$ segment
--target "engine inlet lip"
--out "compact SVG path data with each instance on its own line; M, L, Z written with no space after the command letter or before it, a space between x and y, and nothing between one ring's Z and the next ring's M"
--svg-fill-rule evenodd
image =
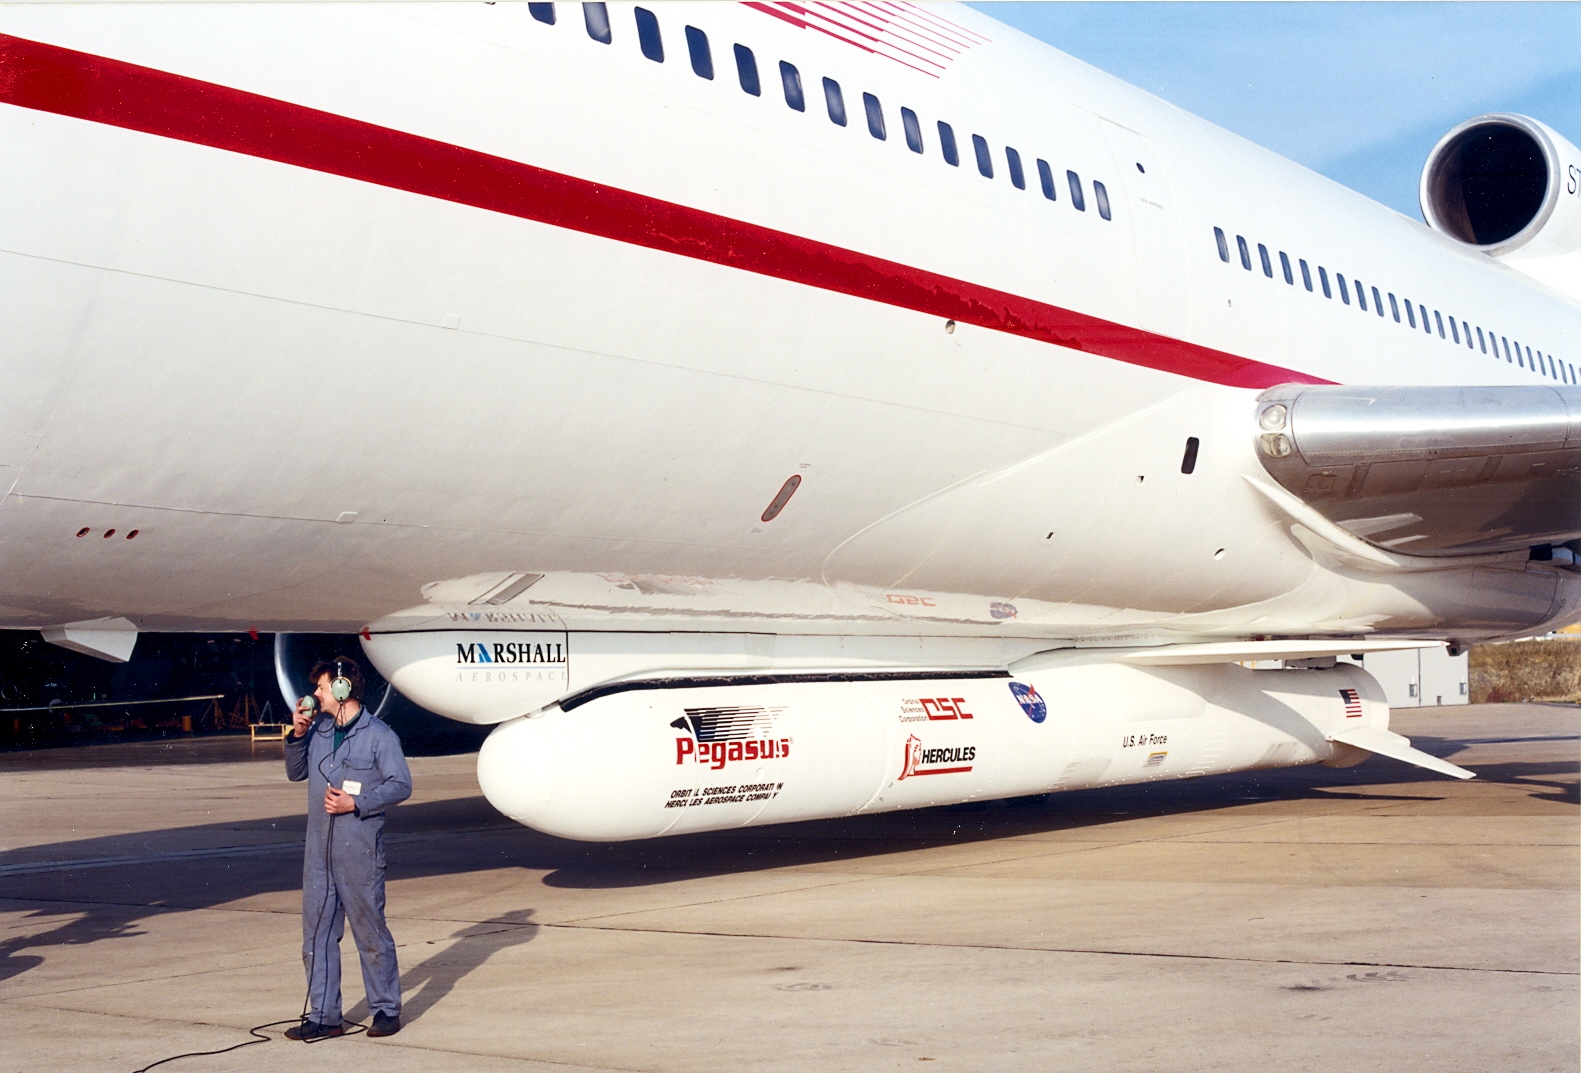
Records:
M1419 182L1419 203L1425 220L1432 229L1463 243L1470 248L1495 256L1519 249L1533 239L1550 219L1558 204L1561 183L1557 180L1562 170L1562 163L1557 150L1543 126L1528 117L1511 113L1489 113L1469 119L1455 126L1438 140L1429 154ZM1485 245L1465 241L1435 212L1432 192L1451 160L1448 151L1467 134L1491 126L1502 126L1515 129L1531 138L1540 149L1547 174L1546 188L1541 206L1530 221L1515 234L1499 242Z

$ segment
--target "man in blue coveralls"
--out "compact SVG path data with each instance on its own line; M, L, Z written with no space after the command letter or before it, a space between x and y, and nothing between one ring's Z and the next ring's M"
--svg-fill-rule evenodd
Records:
M340 943L348 917L360 957L366 996L374 1017L368 1036L388 1036L400 1031L401 992L395 945L385 920L383 829L386 809L410 797L412 780L396 733L361 706L363 679L358 665L347 657L338 657L314 666L309 679L316 685L318 715L305 697L295 710L293 730L286 740L285 759L289 780L309 782L308 817L303 875L303 956L308 982L308 1012L303 1023L286 1031L286 1037L310 1042L342 1035Z

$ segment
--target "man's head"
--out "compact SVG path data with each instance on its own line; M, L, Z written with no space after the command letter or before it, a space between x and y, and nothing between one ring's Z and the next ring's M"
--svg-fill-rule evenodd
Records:
M333 684L335 679L344 678L351 684L351 690L347 700L356 702L356 707L360 707L364 685L363 676L357 663L348 657L338 656L330 660L316 663L308 676L315 687L314 694L323 710L331 715L339 715L342 707L342 702L334 697Z

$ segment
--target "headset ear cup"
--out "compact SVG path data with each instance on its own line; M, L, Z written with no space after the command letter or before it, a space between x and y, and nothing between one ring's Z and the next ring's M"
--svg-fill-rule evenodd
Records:
M343 676L336 676L331 683L331 693L337 702L345 702L351 695L353 686L350 680Z

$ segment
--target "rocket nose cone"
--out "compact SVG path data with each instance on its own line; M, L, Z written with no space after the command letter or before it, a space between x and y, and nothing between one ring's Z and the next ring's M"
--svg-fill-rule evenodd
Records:
M480 788L491 805L506 816L529 827L554 833L552 822L559 770L556 758L563 754L555 747L556 727L550 719L521 717L499 724L485 740L479 754L477 771Z
M511 819L548 834L571 839L599 841L654 837L669 832L680 814L666 803L673 797L677 777L675 734L666 720L655 720L646 699L621 709L582 707L568 713L554 705L535 715L501 723L485 741L478 759L478 783L491 804Z

